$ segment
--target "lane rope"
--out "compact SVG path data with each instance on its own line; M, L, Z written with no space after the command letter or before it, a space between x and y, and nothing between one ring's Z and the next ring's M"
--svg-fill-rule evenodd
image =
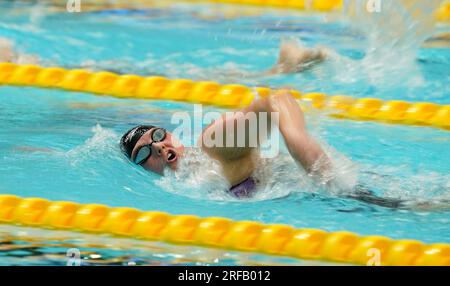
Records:
M237 4L257 6L264 7L273 7L294 9L301 10L309 10L323 12L330 12L342 9L344 0L211 0L184 0L190 2L205 2L222 3ZM450 22L450 1L446 0L441 3L440 7L436 10L434 14L437 20L443 22Z
M72 202L52 201L40 198L22 198L12 195L0 195L0 223L15 224L44 228L72 230L98 234L102 233L119 236L147 240L161 241L175 244L190 245L292 257L309 260L318 260L363 265L367 265L373 259L379 259L380 265L431 265L450 266L450 244L440 243L428 245L416 240L395 240L382 236L361 236L347 231L331 232L315 229L296 229L288 225L274 224L264 224L252 221L234 221L226 218L216 217L203 218L192 215L171 215L167 213L154 211L143 211L126 207L112 207L96 204L80 204Z
M145 77L134 75L120 75L105 71L95 72L79 69L72 70L56 67L42 67L31 65L19 65L11 63L0 63L0 85L30 86L44 88L53 88L125 98L171 100L212 105L229 108L236 108L248 106L255 97L255 93L262 97L271 95L272 89L264 87L249 88L243 85L233 84L224 85L211 81L196 82L188 79L172 79L156 76ZM322 110L332 118L376 121L394 124L417 125L428 126L450 130L450 105L443 105L427 102L414 103L397 100L389 100L385 101L375 98L358 98L342 95L327 95L323 93L303 93L294 90L290 92L295 96L306 110L309 106Z
M153 6L157 7L160 6L165 7L178 3L186 3L195 4L202 3L225 4L251 6L265 8L270 8L268 7L276 8L311 11L324 12L329 12L338 11L342 9L345 0L169 0L158 2L144 3L140 0L130 0L125 3L116 3L118 9L125 9L131 4L149 6ZM443 0L441 4L435 12L434 15L436 19L441 22L448 23L450 22L450 0ZM100 1L92 1L93 8L97 7ZM370 4L367 0L365 4ZM85 5L89 9L89 5Z

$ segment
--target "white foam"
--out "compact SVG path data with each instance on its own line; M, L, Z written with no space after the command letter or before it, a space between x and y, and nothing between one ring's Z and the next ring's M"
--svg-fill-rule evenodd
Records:
M257 182L257 191L254 196L244 200L258 201L275 199L285 197L294 192L325 192L335 195L352 191L357 182L357 172L354 164L343 155L328 146L326 151L332 160L334 168L323 181L318 181L307 175L303 168L299 167L289 154L283 152L274 158L266 159L261 159L252 176ZM180 162L178 170L174 171L167 169L164 176L157 180L156 184L168 192L195 198L206 198L214 200L238 200L228 193L230 185L222 173L220 165L205 154L198 148L191 148Z
M114 131L110 129L104 128L99 124L98 124L92 128L93 136L86 140L83 144L72 149L66 152L65 156L70 159L70 160L73 165L102 155L108 153L112 150L117 150L118 135Z
M207 198L215 200L226 200L230 197L226 192L230 186L226 179L223 176L219 164L215 161L211 159L198 148L187 148L185 151L184 157L179 159L178 166L178 170L176 171L166 168L164 172L164 176L159 179L155 183L166 191L185 196L196 198Z

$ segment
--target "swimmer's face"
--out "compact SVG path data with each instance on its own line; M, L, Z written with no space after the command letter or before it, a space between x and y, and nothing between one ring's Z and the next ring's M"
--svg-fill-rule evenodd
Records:
M151 148L151 156L145 161L141 165L144 169L163 175L164 169L166 166L175 171L177 168L178 159L182 156L184 151L184 147L171 133L166 131L166 135L164 139L160 142L153 142L151 138L152 132L155 131L156 127L149 129L146 133L145 132L142 136L138 141L133 149L131 157L133 159L135 158L140 148L145 145L152 143Z

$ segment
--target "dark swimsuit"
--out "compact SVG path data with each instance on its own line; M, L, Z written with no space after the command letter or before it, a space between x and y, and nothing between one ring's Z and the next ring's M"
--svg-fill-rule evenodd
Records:
M357 185L353 193L346 196L346 197L360 201L369 204L376 205L387 208L396 209L401 209L406 207L406 201L400 199L392 198L381 197L377 196L374 192L360 185Z
M404 204L405 202L399 199L389 198L385 198L377 196L371 191L365 188L360 185L358 185L353 193L346 196L348 198L354 199L366 203L376 205L383 207L395 209L399 209L404 208ZM250 177L243 181L231 187L229 191L233 195L238 198L249 198L255 193L256 189L256 180Z
M251 197L251 195L255 192L256 188L256 181L251 177L250 177L236 185L232 186L229 191L233 195L238 198L246 198Z

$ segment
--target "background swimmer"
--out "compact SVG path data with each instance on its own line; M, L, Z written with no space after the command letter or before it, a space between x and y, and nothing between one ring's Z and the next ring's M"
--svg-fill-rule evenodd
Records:
M234 76L254 77L267 76L279 74L299 73L304 71L327 59L330 53L324 47L307 48L303 46L296 39L282 39L277 62L273 67L265 71L254 73L241 73L235 74L231 73L226 75L230 77ZM38 56L22 53L20 53L11 40L4 38L0 38L0 62L7 62L21 64L28 64L37 65L42 62ZM119 74L123 74L130 73L131 70L135 70L135 65L127 64L127 62L114 60L110 61L97 62L92 60L82 62L79 66L72 66L67 68L81 68L96 71L104 70ZM135 73L159 76L163 75L144 71L140 71Z
M329 57L330 53L327 49L322 47L308 48L300 44L299 40L291 39L282 39L277 63L266 73L269 74L281 74L298 73L304 71L325 60Z

